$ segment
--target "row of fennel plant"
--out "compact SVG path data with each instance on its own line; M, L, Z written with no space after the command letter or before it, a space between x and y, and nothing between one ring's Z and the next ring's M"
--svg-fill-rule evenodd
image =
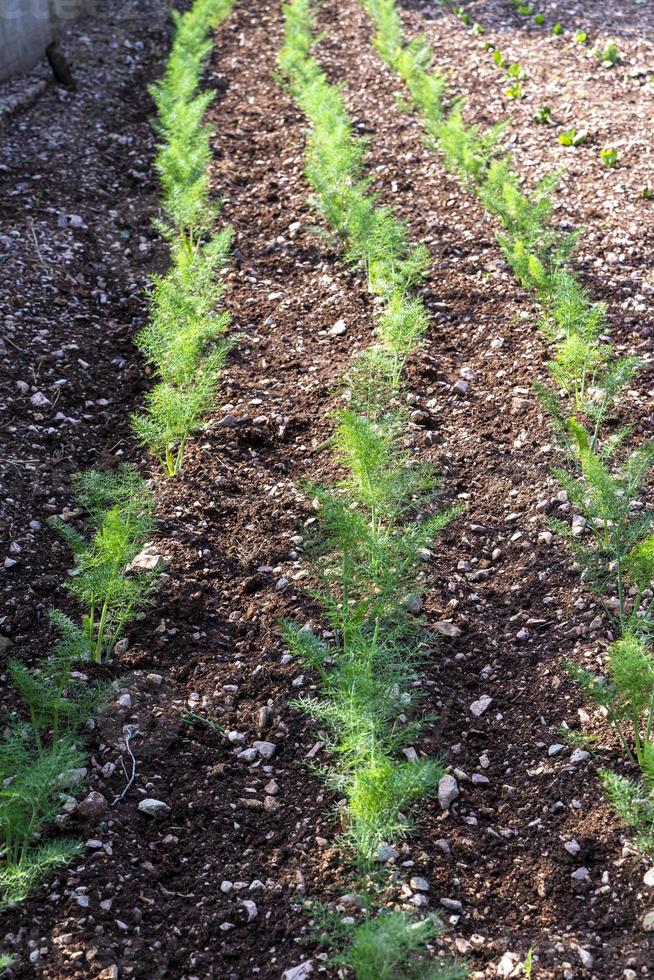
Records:
M158 111L155 126L161 140L155 164L161 178L163 219L156 224L170 248L171 265L166 274L155 279L150 301L149 321L135 339L158 379L146 398L145 411L132 419L136 438L154 454L170 477L181 470L187 440L215 406L217 387L232 342L226 335L231 321L226 311L218 311L223 291L220 275L228 259L232 237L230 226L212 234L220 206L210 200L209 183L212 128L203 120L215 94L199 90L202 73L212 47L211 31L230 13L234 0L199 0L184 14L173 12L176 30L165 75L150 89Z
M155 527L153 496L141 476L130 466L109 474L92 470L76 477L75 497L87 531L81 534L69 520L54 519L51 523L74 552L75 564L67 588L84 609L80 625L57 609L48 615L61 636L50 655L32 668L15 658L9 662L9 676L23 706L8 717L0 744L0 908L24 899L39 881L78 854L79 844L69 839L42 840L48 825L61 810L63 799L83 784L85 755L79 731L109 693L110 683L89 683L77 668L87 660L100 665L109 658L126 627L151 596L158 574L129 567ZM211 47L210 32L230 11L234 0L198 0L185 14L174 14L176 32L165 74L152 91L156 103L161 143L156 163L161 179L165 220L158 225L171 246L171 271L156 280L151 300L151 321L136 339L160 379L148 398L146 413L134 419L134 431L160 458L171 476L180 470L186 439L213 405L218 376L226 358L228 316L215 312L222 294L218 274L229 252L231 230L209 236L217 210L209 203L208 180L211 130L201 122L212 95L197 92L201 73ZM10 958L0 957L0 971L10 964Z
M5 718L5 730L0 745L0 907L23 900L45 875L68 862L80 850L76 842L64 838L40 842L44 827L60 812L63 799L83 783L85 754L81 744L80 729L110 692L111 685L100 682L89 684L78 668L82 662L108 655L129 620L146 600L154 585L154 573L128 573L127 566L141 548L152 527L152 498L137 471L127 467L114 474L89 471L77 477L77 500L93 531L88 541L67 522L52 521L73 548L77 562L68 587L73 596L85 603L87 610L80 625L59 610L50 610L49 619L61 636L49 656L32 668L15 658L8 662L9 676L23 707Z
M597 592L612 622L613 641L608 651L606 674L600 676L569 664L569 668L588 696L605 710L630 761L639 767L641 775L636 783L605 769L599 774L610 800L623 819L637 830L639 845L654 855L654 666L653 639L654 513L642 499L654 461L654 443L629 447L630 427L614 429L610 415L622 392L639 370L638 358L615 356L607 335L609 330L604 303L594 302L568 264L577 236L560 234L551 221L557 176L547 176L529 193L524 191L507 152L500 151L501 124L485 132L465 122L460 99L447 112L444 105L445 78L429 71L432 51L421 37L406 44L394 0L361 0L377 28L374 44L384 61L404 79L430 139L442 154L447 168L458 175L502 225L497 241L520 283L533 291L542 311L541 325L556 354L548 367L554 387L536 384L537 391L552 420L565 462L554 473L584 520L584 535L575 536L568 525L557 521L556 528L573 546L586 585Z
M341 91L330 83L312 52L315 43L311 0L292 0L284 6L285 33L278 63L291 95L307 119L306 176L313 191L313 203L342 245L347 260L366 271L369 291L382 300L376 326L378 342L354 359L341 384L346 407L336 410L332 446L344 475L335 486L311 486L306 489L318 513L317 557L313 567L320 584L317 593L332 640L321 639L310 629L287 623L283 633L291 651L318 673L320 695L300 701L301 707L329 733L333 765L324 776L345 798L343 843L357 859L361 870L369 869L383 845L403 837L409 831L408 806L434 791L444 771L439 759L408 761L402 754L424 726L413 681L430 644L411 608L420 592L420 554L455 516L456 509L438 510L435 475L429 467L415 465L405 447L408 426L400 386L406 359L416 350L427 327L426 309L413 289L425 274L428 258L425 248L410 246L405 229L390 209L377 204L364 173L367 144L354 136ZM338 915L320 919L336 944L345 947L334 962L349 967L360 980L375 977L455 978L467 975L457 964L430 958L425 945L436 935L438 924L431 916L421 922L399 911L383 909L359 922L343 925Z

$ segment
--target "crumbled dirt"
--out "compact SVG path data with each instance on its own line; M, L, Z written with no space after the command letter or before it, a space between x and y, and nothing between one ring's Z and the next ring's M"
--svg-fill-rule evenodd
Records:
M354 880L335 844L335 802L306 764L327 762L322 736L292 704L314 681L284 655L279 619L320 622L308 595L302 536L312 511L298 489L301 479L333 479L335 466L324 447L337 378L355 351L371 343L373 319L363 280L342 264L337 245L315 230L302 171L304 121L273 77L282 28L277 2L240 3L220 30L206 82L216 90L213 186L235 231L234 261L227 274L225 301L240 339L225 375L221 408L190 449L183 479L169 481L151 468L160 516L158 544L171 561L155 604L130 632L130 647L110 665L122 691L89 733L91 785L111 803L124 791L132 768L123 726L137 726L129 745L137 762L135 784L96 822L74 813L65 830L96 846L4 919L0 945L20 957L8 977L122 977L274 978L311 955L315 971L329 976L306 934L302 896L331 900ZM639 922L654 901L641 882L646 865L625 843L626 835L603 800L596 773L601 764L625 768L608 731L593 713L583 726L598 736L589 759L575 764L569 746L549 756L562 721L577 729L582 700L561 661L601 662L609 628L597 604L582 591L566 550L539 537L562 505L549 472L557 457L532 387L549 356L530 297L518 288L495 243L493 225L423 143L419 121L397 106L403 90L369 48L369 23L354 0L325 0L318 21L330 30L317 52L333 80L341 81L358 128L369 137L375 187L434 256L425 296L433 319L427 345L408 372L415 455L439 466L444 496L465 502L466 514L442 536L425 565L427 625L448 618L462 630L459 638L434 642L422 676L426 711L438 716L415 749L444 755L458 776L461 795L448 814L429 801L401 858L430 882L434 909L442 897L461 901L461 912L443 911L446 947L466 949L472 966L490 978L535 949L535 977L619 977L627 967L649 976L653 943ZM164 5L151 2L136 17L98 31L93 48L77 37L79 93L52 90L7 125L0 148L4 269L6 388L4 530L21 547L6 575L4 632L20 656L40 655L49 639L44 609L67 602L63 587L70 557L46 527L46 518L70 501L70 475L81 467L137 459L127 421L148 383L130 338L144 312L143 285L166 259L149 221L157 206L145 86L165 57ZM594 145L578 147L558 195L560 220L589 226L577 262L591 290L608 302L612 334L619 348L651 359L651 203L636 197L649 163L634 144L616 171L602 169ZM570 159L552 131L528 121L542 99L536 91L518 105L505 99L491 57L452 15L436 6L405 5L408 31L427 33L439 64L451 66L454 93L473 92L468 117L486 123L507 115L517 163L530 179ZM647 141L652 119L644 90L522 23L498 0L469 5L488 31L508 34L522 62L576 79L589 115L612 102L609 137ZM621 414L649 437L651 370L639 377ZM228 737L184 713L208 718L224 731L275 744L273 758L243 762ZM172 810L159 822L137 811L144 795L163 800ZM618 18L610 26L620 46L645 58L643 35L618 36ZM599 5L583 0L566 19L591 23ZM478 719L469 706L486 693L493 701ZM464 371L471 381L464 395L452 388ZM584 968L577 946L593 955L593 968ZM589 881L576 884L570 874L585 866ZM574 858L562 846L573 837L581 847ZM346 322L345 335L329 333L337 320ZM37 390L50 404L32 403Z

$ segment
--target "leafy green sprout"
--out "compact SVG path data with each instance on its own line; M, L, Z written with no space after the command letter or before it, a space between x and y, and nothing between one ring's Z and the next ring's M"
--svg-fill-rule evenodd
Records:
M612 42L606 44L603 48L596 48L593 53L601 62L603 67L608 68L614 67L620 60L620 54L616 44Z
M555 23L552 28L552 34L556 36L562 36L565 32L563 26L559 23Z
M550 124L553 122L551 109L547 106L543 106L538 109L533 118L533 121L539 124L544 125Z
M600 158L602 162L607 168L611 169L617 166L619 159L618 151L615 148L607 147L600 150Z
M574 41L579 44L586 44L588 40L588 36L586 32L582 30L575 30L573 37Z
M493 60L495 64L499 69L503 69L507 67L507 63L502 53L499 49L496 49L493 54Z
M533 18L534 22L537 26L543 26L545 22L545 16L541 13L536 13Z
M7 969L15 962L15 958L11 954L0 953L0 975Z
M504 94L509 98L514 99L519 99L523 98L524 92L521 83L517 81L510 83L510 85L504 90Z
M577 130L574 126L561 132L559 136L559 143L564 146L571 147L575 147L581 145L587 141L589 137L589 134L587 130Z

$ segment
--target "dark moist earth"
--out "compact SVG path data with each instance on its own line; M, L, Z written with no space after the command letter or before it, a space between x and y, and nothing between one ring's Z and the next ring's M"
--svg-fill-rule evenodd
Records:
M86 843L85 855L2 920L0 946L18 957L9 977L273 978L309 959L314 974L335 976L307 935L303 896L334 902L355 880L336 847L335 803L307 765L327 762L323 737L292 704L313 691L313 678L285 655L278 620L321 623L305 591L311 582L303 548L311 508L297 489L300 480L336 478L325 443L336 380L354 352L371 343L373 316L363 281L341 263L337 249L315 229L302 174L304 122L273 77L282 24L277 2L240 2L219 32L207 83L216 90L213 185L235 230L234 260L226 278L226 302L240 340L225 376L221 408L190 448L184 478L170 483L151 467L161 519L157 545L170 564L155 604L130 632L128 648L110 666L120 692L88 734L91 789L107 800L80 806L64 822L66 831ZM433 320L428 342L409 370L414 456L439 466L445 495L468 508L424 561L426 623L452 621L460 635L434 642L422 677L426 711L439 717L415 748L419 754L445 754L461 793L447 812L435 801L421 805L418 828L398 858L402 880L418 874L430 883L429 905L442 913L445 929L438 948L465 953L477 977L519 976L519 964L533 947L535 978L649 977L654 943L640 925L654 898L642 879L646 867L601 797L597 767L625 768L609 731L566 677L562 659L601 665L610 633L602 610L581 589L568 554L547 532L547 518L567 511L548 473L557 456L531 386L549 357L530 297L517 289L481 210L423 144L419 123L397 106L403 92L369 48L369 24L354 0L326 0L318 20L329 32L317 51L332 80L341 81L358 131L369 136L375 187L430 249L434 262L425 293ZM99 28L82 23L68 42L80 89L71 95L53 87L6 124L0 148L3 339L2 522L5 540L3 653L36 660L53 641L44 616L49 605L69 608L64 586L71 558L46 527L47 517L71 505L70 476L80 468L138 459L127 421L149 383L130 338L144 314L143 288L167 258L150 225L157 199L146 83L159 72L168 47L165 2L112 6ZM530 177L569 163L558 198L561 223L588 225L577 263L591 289L607 302L617 349L651 360L652 204L638 197L640 185L650 180L651 94L626 73L632 62L653 65L642 5L584 3L542 7L554 20L611 31L626 61L610 72L546 31L526 28L507 2L469 4L492 38L551 81L553 68L572 83L556 114L604 113L611 141L624 140L624 163L614 172L600 167L597 142L563 155L555 130L529 122L541 94L534 82L520 104L507 100L491 57L452 15L434 5L404 4L407 33L425 31L457 94L475 91L467 116L484 124L506 116L517 163ZM643 438L652 434L649 400L654 381L648 365L629 393L621 412ZM557 729L563 722L597 735L590 756L575 754ZM158 822L137 811L145 795L164 801L171 811ZM125 742L125 725L135 726L136 781L121 800L132 764ZM229 737L188 718L185 711L215 722ZM399 883L391 894L401 904L411 899ZM241 759L235 752L269 742ZM2 674L4 706L13 703Z

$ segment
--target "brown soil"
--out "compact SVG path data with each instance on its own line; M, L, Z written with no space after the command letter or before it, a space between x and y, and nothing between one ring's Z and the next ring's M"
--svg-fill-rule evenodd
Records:
M301 479L331 479L334 466L324 448L336 379L351 355L372 340L371 308L362 280L343 265L337 247L315 230L302 171L304 121L272 76L282 31L277 2L238 3L219 33L207 83L217 91L214 185L237 236L225 297L240 339L225 376L221 409L191 447L183 478L171 483L152 470L160 517L159 544L171 563L155 605L131 632L129 649L111 665L123 693L87 735L92 758L90 786L112 802L126 787L124 725L135 724L136 781L125 797L95 823L74 813L66 831L99 844L4 919L0 943L19 957L9 977L273 978L309 957L316 973L332 977L307 935L302 896L331 901L354 880L335 846L334 798L307 769L308 761L324 762L323 738L291 704L314 681L284 655L278 620L320 623L306 590L302 534L311 511L298 488ZM445 755L458 777L462 795L446 815L435 802L424 804L401 861L429 881L432 907L445 898L461 901L460 913L443 910L445 947L465 950L478 976L506 976L533 946L538 978L649 976L654 945L639 923L654 901L641 879L647 865L634 853L600 792L596 768L623 765L606 727L592 714L583 727L599 736L590 759L574 764L568 747L550 756L562 721L578 729L583 701L561 666L564 658L601 663L609 626L581 587L564 548L538 537L562 506L549 471L557 456L531 386L549 357L529 296L517 289L481 209L423 144L419 121L397 107L401 89L369 47L369 24L355 0L325 0L318 19L330 31L317 53L334 81L346 80L345 96L360 131L368 135L377 189L432 251L433 267L425 294L433 319L428 344L409 370L415 456L438 464L446 493L468 507L425 562L427 623L451 618L462 636L435 644L423 677L426 710L440 716L415 749ZM43 610L66 602L63 584L70 559L44 522L69 502L71 473L135 453L127 421L148 383L129 337L144 309L141 289L166 258L148 222L157 207L145 86L165 56L164 3L150 2L137 18L109 22L90 47L77 32L79 94L54 91L8 123L0 150L4 271L6 388L4 530L21 547L6 575L4 632L20 656L40 655L49 640ZM588 225L578 264L594 293L606 299L618 347L651 358L652 203L636 197L648 167L634 142L617 171L600 168L597 145L579 148L559 194L561 220ZM468 116L484 123L506 115L518 166L531 178L564 160L553 131L529 122L541 94L508 104L490 56L450 13L407 4L407 30L426 32L458 92L474 92ZM648 140L651 127L644 92L516 20L508 2L471 4L488 31L508 34L524 65L583 81L584 113L614 102L607 139ZM183 717L187 709L232 732L276 744L272 759L245 763L227 737ZM639 377L623 414L650 436L650 370ZM167 802L172 811L159 823L137 811L147 794ZM568 19L591 23L599 5L583 0ZM640 58L643 38L618 36L618 21L610 35ZM484 693L493 701L479 719L468 709ZM466 395L452 389L462 371L473 372ZM581 847L574 858L562 846L573 837ZM348 325L344 336L328 332L339 318ZM576 883L570 873L587 867L589 880ZM593 968L584 967L578 946L593 956ZM616 99L624 83L631 99ZM37 390L50 404L34 405Z

